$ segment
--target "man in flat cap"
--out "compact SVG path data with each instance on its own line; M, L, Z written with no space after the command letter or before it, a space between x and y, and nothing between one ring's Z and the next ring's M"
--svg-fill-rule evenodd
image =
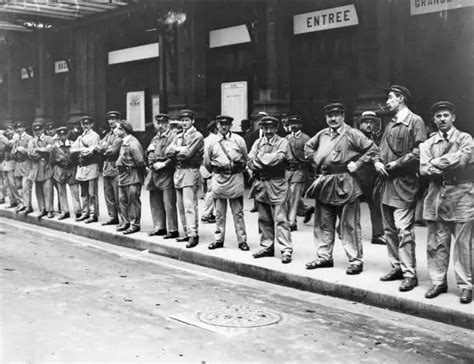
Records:
M180 111L179 116L180 122L182 129L176 136L173 141L166 150L166 155L175 158L177 163L174 175L174 182L177 193L178 210L185 235L177 239L178 242L188 241L186 248L193 248L199 243L198 228L198 190L200 174L200 167L203 160L204 146L204 139L202 135L194 126L195 116L193 111L186 109Z
M38 219L47 215L48 219L54 217L52 176L53 172L50 162L50 153L53 147L54 142L53 138L45 134L44 124L40 122L34 122L32 126L34 137L29 143L28 150L28 155L32 163L29 178L30 180L34 181L36 197L39 209Z
M448 101L440 101L432 105L431 109L438 132L420 145L420 173L430 178L429 188L424 203L424 210L423 217L427 220L428 228L427 254L428 268L432 286L425 294L425 298L433 298L447 291L447 274L450 256L451 240L453 238L453 263L458 287L461 291L460 302L466 304L472 302L472 250L474 218L474 148L472 136L453 127L456 117L454 104Z
M100 141L96 148L97 152L103 155L103 175L104 195L108 212L109 219L102 224L103 226L108 225L117 225L120 223L118 209L119 211L118 182L118 170L116 165L122 140L119 136L114 133L115 126L120 120L121 113L117 111L110 111L106 113L106 117L109 130Z
M250 191L250 197L255 199L258 210L258 222L260 233L260 240L261 250L253 254L254 258L258 258L274 256L275 239L280 246L283 264L291 263L293 250L289 224L287 206L289 190L287 181L285 177L286 167L291 157L287 139L281 137L276 134L279 122L276 118L269 116L261 118L260 127L264 135L255 141L249 154L247 166L253 173L254 181Z
M356 174L363 194L360 200L368 203L372 229L372 233L371 244L387 245L384 235L384 231L382 219L381 204L381 184L377 177L377 173L374 167L373 163L365 163L357 170ZM364 111L357 121L357 128L367 137L372 140L378 145L380 144L380 139L379 134L381 126L381 120L377 117L375 112L371 111Z
M204 193L204 204L202 213L201 218L201 222L206 223L216 223L215 208L215 203L214 199L212 195L211 186L211 181L212 173L205 167L203 162L200 168L200 173L201 175ZM212 120L208 123L207 127L209 134L208 136L204 138L204 157L207 153L210 145L213 141L218 139L218 129L216 120Z
M290 195L288 204L290 229L292 231L297 230L297 212L299 204L305 206L302 200L303 196L303 191L308 178L308 171L309 164L304 155L304 147L311 137L301 131L303 125L303 121L301 117L297 115L292 115L288 117L288 125L290 132L286 137L288 141L291 157L287 169L286 176L289 183Z
M207 247L211 250L224 247L226 222L227 202L229 203L233 217L238 244L239 249L245 251L249 250L244 219L243 204L244 183L243 172L245 168L247 160L247 152L244 139L240 136L230 131L233 119L232 117L224 115L218 115L216 119L219 132L217 138L211 142L204 156L204 164L207 170L212 172L211 185L211 193L215 201L216 219L216 224L215 241Z
M393 85L387 91L388 95L385 107L396 114L386 127L380 145L380 154L376 157L374 165L382 180L383 185L382 202L382 216L390 263L392 268L390 272L379 279L383 281L403 280L399 287L400 292L409 291L418 285L416 270L414 217L419 183L418 175L419 165L419 144L426 139L425 125L421 117L415 114L408 108L407 103L411 96L410 92L405 86Z
M43 125L45 126L44 131L44 133L46 136L53 137L56 135L56 130L53 121L48 121Z
M166 149L172 142L176 135L176 131L170 129L169 122L169 116L166 114L159 114L154 117L153 123L157 133L151 141L146 151L147 160L149 171L145 182L145 186L149 191L150 206L153 224L153 230L147 234L150 236L162 236L166 239L179 238L176 202L176 192L173 180L174 169L176 164L174 158L167 157L165 153Z
M359 198L363 192L353 174L365 163L370 163L378 151L378 147L360 131L347 125L345 121L345 106L340 103L330 103L323 108L328 127L320 131L305 144L305 156L312 162L316 175L313 185L309 187L308 195L315 199L315 216L314 236L317 243L317 254L316 259L306 264L306 269L333 267L333 252L337 217L340 221L341 241L349 261L349 265L345 274L353 275L362 273L363 267L363 253L361 237L360 212L360 205Z
M133 136L133 128L131 124L125 120L121 120L116 126L114 131L122 140L118 159L116 164L119 172L118 180L119 190L119 203L121 224L117 226L116 230L126 235L140 231L141 215L141 202L140 198L141 190L144 180L144 176L146 172L145 157L143 149L137 138Z
M32 204L32 189L33 183L31 179L29 179L29 175L31 168L31 161L28 156L28 146L33 137L27 133L24 123L19 121L15 125L15 129L17 136L13 145L11 154L13 159L16 161L14 174L17 181L16 185L18 189L22 188L22 201L15 211L27 215L33 211Z
M3 134L0 135L0 143L3 156L1 172L3 176L3 196L6 197L7 191L9 198L9 204L6 208L12 208L17 207L21 200L21 197L16 186L15 169L16 161L12 158L11 153L15 141L18 137L12 124L8 124ZM1 202L5 204L5 201Z
M64 126L57 128L56 133L57 138L55 141L50 154L50 162L53 171L52 178L56 185L58 190L58 197L60 204L60 215L58 216L58 220L62 220L71 217L67 194L67 185L77 185L77 181L75 179L75 169L72 163L70 149L72 144L68 137L68 128ZM74 212L80 213L80 209Z
M91 116L86 115L81 118L81 127L83 131L81 135L76 139L71 148L71 153L75 154L78 159L78 165L75 179L79 181L81 191L82 211L82 215L75 220L77 221L84 221L86 224L98 221L99 212L98 189L99 166L98 164L99 160L96 148L99 143L100 139L99 135L93 130L94 122Z

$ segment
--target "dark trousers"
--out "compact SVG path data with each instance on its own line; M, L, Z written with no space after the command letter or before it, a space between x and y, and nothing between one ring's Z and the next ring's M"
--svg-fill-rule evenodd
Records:
M104 192L105 200L108 212L110 219L118 219L119 214L118 213L119 197L118 176L108 177L110 176L104 176L103 180L104 186Z
M130 224L131 227L140 227L141 215L141 202L140 198L142 185L140 183L130 184L132 185L119 186L119 206L121 221L125 224Z

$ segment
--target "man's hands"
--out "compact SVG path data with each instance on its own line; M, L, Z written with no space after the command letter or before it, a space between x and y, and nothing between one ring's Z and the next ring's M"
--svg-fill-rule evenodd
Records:
M357 164L354 162L352 161L348 163L347 168L350 173L354 173L358 168Z
M383 176L387 177L389 176L387 171L383 163L381 162L377 162L373 164L377 172L378 173Z
M152 166L154 170L159 170L165 167L166 166L165 162L154 162Z

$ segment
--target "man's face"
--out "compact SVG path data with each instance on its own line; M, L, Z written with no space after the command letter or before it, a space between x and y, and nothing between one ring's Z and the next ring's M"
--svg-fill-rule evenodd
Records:
M373 132L373 124L371 120L369 119L364 119L360 121L359 128L362 132L369 134Z
M326 115L326 121L329 127L333 129L338 129L343 124L344 120L344 113L343 113L339 111L333 111L327 114Z
M292 132L296 132L300 130L301 130L302 126L302 124L298 122L291 122L289 125Z
M169 123L167 121L161 120L160 121L156 121L155 127L158 132L162 133L166 132L169 128Z
M229 132L231 127L231 123L226 122L222 122L220 120L217 124L219 133L220 133L223 135L227 135Z
M24 133L25 129L24 127L16 127L16 129L15 129L18 134L20 135Z
M54 136L55 134L55 129L53 128L49 128L45 130L45 134L49 136Z
M442 109L437 111L434 115L434 122L439 130L442 132L446 132L450 130L453 126L453 124L455 120L455 114L451 111L447 109Z
M86 132L91 130L93 127L93 123L89 122L81 122L82 129Z
M37 137L41 136L43 134L44 130L45 129L35 129L34 131L33 129L34 136Z
M14 135L15 131L14 128L10 127L7 127L5 131L5 135L9 138L10 138Z
M113 130L118 122L120 120L117 117L113 116L114 117L109 117L107 120L110 130Z
M60 141L65 142L68 137L67 133L58 133L58 137Z
M180 119L180 124L184 130L186 130L193 126L195 120L190 117L183 117L181 118Z
M284 127L288 126L288 122L289 118L287 117L283 117L281 120L282 126Z
M399 110L401 105L403 104L404 100L403 96L392 91L388 93L388 95L386 103L387 108L391 111L397 111Z
M276 134L277 130L277 126L273 124L266 124L261 127L262 130L264 135L267 139L271 139Z
M115 129L114 127L114 132L118 137L122 138L124 137L126 133L125 131L120 124L116 124Z

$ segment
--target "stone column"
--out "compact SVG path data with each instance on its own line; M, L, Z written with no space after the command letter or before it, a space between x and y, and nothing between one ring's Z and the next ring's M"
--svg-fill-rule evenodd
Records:
M38 104L36 105L34 122L35 121L45 122L49 120L48 114L50 103L50 85L51 69L52 67L50 58L48 55L46 44L44 31L38 28L38 69L34 71L38 74L33 76L38 78Z

